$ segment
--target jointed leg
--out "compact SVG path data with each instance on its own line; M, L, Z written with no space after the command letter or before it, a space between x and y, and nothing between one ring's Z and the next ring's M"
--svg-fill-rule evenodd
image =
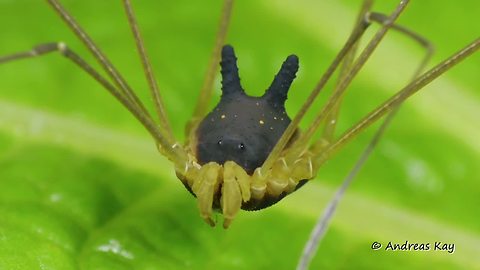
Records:
M394 109L409 97L429 83L460 62L480 49L480 38L478 38L458 52L414 80L396 94L374 110L361 120L354 126L348 130L342 135L326 149L324 154L314 162L317 164L323 163L328 158L359 133L383 116Z
M186 126L186 137L188 138L192 130L206 114L209 106L213 91L213 84L219 66L221 49L225 42L228 31L229 24L233 7L234 0L224 0L224 4L222 9L220 23L219 21L219 26L215 41L215 44L212 52L204 79L192 118Z
M326 140L326 142L330 142L331 138L333 138L337 122L337 120L341 104L343 100L343 94L337 102L332 110L326 118L324 130L322 136L322 138ZM352 47L348 54L346 55L341 67L334 92L339 91L339 84L344 80L346 76L350 71L352 67L358 49L359 39ZM359 13L356 24L360 24L364 20L368 22L369 10L368 11L369 5L368 7L365 2Z
M391 29L395 30L419 43L426 51L425 55L412 76L412 80L416 78L422 72L433 55L434 49L432 44L426 39L420 35L409 29L400 25L393 24ZM325 125L321 139L325 140L327 142L331 142L333 139L335 129L340 108L345 92L342 93L344 94L340 97L332 110L325 119ZM340 91L339 86L340 82L342 82L350 70L352 66L357 47L356 45L345 59L339 76L338 82L334 91L335 92ZM386 24L388 21L388 16L380 13L370 12L367 16L367 20L382 24Z
M188 160L187 155L183 149L170 137L165 130L157 127L154 123L150 115L133 91L120 74L86 33L72 17L57 0L46 0L50 5L59 15L75 34L85 45L107 73L124 97L132 103L136 109L136 117L139 117L143 119L148 119L148 122L154 125L153 129L156 130L154 137L162 153L166 154L169 159L174 162L177 168L182 168Z
M215 193L217 194L221 185L221 196L220 200L222 212L224 217L224 222L223 227L227 229L236 215L241 208L242 202L246 202L250 200L251 196L250 187L251 189L251 177L246 173L244 169L232 161L228 161L222 166L214 162L210 162L196 169L188 170L185 174L188 187L192 187L192 191L196 196L201 216L210 226L215 226L215 222L212 219L212 210Z
M151 94L160 123L161 127L165 130L165 133L171 141L174 141L173 134L171 129L163 102L159 91L157 82L154 75L140 32L135 16L130 0L124 0L123 3L134 38L138 52L142 62L144 72L148 82Z
M341 185L319 218L305 246L297 267L298 270L306 269L312 258L315 254L318 247L322 239L326 232L335 211L343 195L350 184L359 172L384 133L386 129L393 119L401 104L390 112L380 126L354 166L345 179L343 180ZM413 76L412 80L416 78L423 70L433 54L433 47L430 42L414 32L406 28L395 24L391 27L419 42L422 46L426 48L427 52L415 72ZM325 126L321 139L328 143L332 142L337 119L340 107L343 98L342 96L326 119ZM353 48L351 54L345 60L338 81L342 81L344 77L351 67L355 53ZM381 13L369 13L369 19L383 24L389 18ZM334 91L338 91L337 87Z
M86 33L73 18L64 8L57 0L46 0L50 5L60 16L64 21L71 29L74 33L85 45L90 51L94 57L99 63L122 93L135 105L140 108L140 111L150 117L150 116L143 105L133 91L126 82L120 74L101 51L94 43L91 39Z
M223 227L228 229L228 227L240 209L243 202L249 201L251 197L250 188L251 179L244 169L232 161L227 161L223 166L223 179L221 205L224 218L224 222Z
M434 50L432 44L426 39L420 35L409 29L393 23L392 29L396 30L418 42L422 46L426 49L426 53L422 60L415 71L412 77L412 81L417 78L424 69L433 55ZM352 171L347 178L348 182L355 176L369 155L392 120L402 103L399 103L395 108L391 110L380 127L375 133L373 138L365 150ZM333 141L333 135L340 105L342 99L340 99L336 106L328 117L322 138L330 143ZM388 17L379 13L373 12L369 14L368 19L383 24L388 21ZM348 72L348 67L341 71L340 80L343 80L344 75L343 71ZM351 62L344 66L351 65L353 63ZM338 89L334 90L338 92Z
M307 99L306 101L289 125L259 170L260 175L268 171L279 157L281 153L297 129L300 122L303 118L305 114L311 106L318 95L336 70L345 57L363 34L368 26L368 21L363 21L357 25L347 41L344 45L318 83ZM372 1L365 1L364 8L366 11L370 8Z
M70 60L80 68L86 72L106 89L136 117L159 144L165 145L168 143L161 135L156 124L148 117L144 114L126 97L114 86L94 69L77 54L70 49L68 47L65 43L60 42L58 43L47 43L38 45L32 48L31 50L0 57L0 64L23 59L36 57L51 53L59 52L63 56ZM175 153L171 147L166 147L163 153L170 159L183 165L184 161L181 157Z
M343 95L346 89L357 74L372 54L389 29L392 27L395 21L406 7L409 1L405 0L400 2L400 3L394 11L383 24L383 25L367 45L344 78L339 84L336 91L332 94L327 102L311 125L296 142L291 154L293 155L301 153L308 148L308 143L320 125L331 112Z
M363 165L383 134L384 131L394 116L394 114L389 114L385 120L375 134L375 135L353 168L348 175L343 181L339 189L335 192L334 196L318 219L305 246L296 269L299 270L307 270L311 260L315 254L322 239L326 232L331 219L344 193Z
M348 175L344 180L325 210L318 220L303 251L301 258L297 266L297 270L302 270L307 269L311 259L314 255L322 238L325 233L329 223L336 208L346 189L357 174L383 134L385 130L391 122L396 112L404 101L410 96L427 84L475 52L480 48L480 39L478 39L454 55L412 82L395 96L369 115L363 120L348 131L338 140L331 146L315 162L317 166L321 164L336 151L345 144L357 134L388 112L388 114L384 121L355 165Z
M31 50L17 53L0 57L0 64L27 58L31 58L40 56L51 53L59 53L63 56L70 60L94 78L98 82L101 84L126 107L133 112L134 115L140 115L138 109L130 100L125 98L123 94L121 93L103 77L88 64L77 54L68 48L66 44L62 42L56 43L47 43L34 46ZM146 125L145 124L142 120L142 124Z
M197 198L200 213L203 219L211 226L215 226L215 222L211 219L212 213L212 208L214 196L217 192L220 185L219 177L221 166L214 162L210 162L202 166L198 172L198 173L193 181L192 190Z
M407 28L397 24L393 24L391 28L403 34L419 43L426 50L426 54L421 62L415 71L412 76L412 80L419 76L425 68L427 64L430 60L433 55L434 51L434 47L427 39L415 32ZM389 21L386 15L379 13L373 12L369 14L369 20L380 23L380 24L384 24Z

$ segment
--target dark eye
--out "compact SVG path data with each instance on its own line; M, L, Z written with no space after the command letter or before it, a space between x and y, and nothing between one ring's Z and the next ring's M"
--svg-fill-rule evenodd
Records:
M238 149L240 150L244 150L245 146L243 143L241 143L238 145Z
M224 143L222 142L224 141L220 140L216 143L220 146Z

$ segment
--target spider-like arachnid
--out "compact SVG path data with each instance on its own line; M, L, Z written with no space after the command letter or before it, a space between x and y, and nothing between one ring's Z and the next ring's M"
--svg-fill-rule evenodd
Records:
M158 119L158 124L124 79L101 51L57 0L46 0L85 45L108 74L109 79L105 78L63 43L49 43L36 46L30 51L0 57L0 63L37 56L52 52L59 52L89 74L115 96L141 123L153 137L161 154L167 157L174 165L178 177L189 191L197 198L201 216L213 227L212 212L215 208L222 211L224 218L224 227L228 227L239 210L259 210L274 204L316 176L319 169L332 155L368 126L387 114L395 111L401 103L424 86L479 49L480 43L478 39L422 75L418 76L426 61L422 62L412 81L397 93L340 136L335 138L336 121L346 89L388 31L394 29L412 38L430 50L429 43L417 34L394 23L409 2L402 0L391 15L384 15L370 11L371 0L364 3L353 31L299 111L292 119L286 114L284 103L299 66L298 58L292 55L287 58L270 86L262 97L247 96L241 85L233 47L224 45L233 4L233 0L225 0L216 42L194 114L186 129L187 142L181 143L174 138L132 8L129 0L123 1L154 101ZM334 91L311 125L303 132L297 127L322 89L341 65L339 78ZM208 109L219 61L221 66L222 80L222 96L218 105L208 114ZM380 23L381 27L362 52L356 55L357 45L363 34L372 23ZM314 136L319 128L324 128L320 137Z

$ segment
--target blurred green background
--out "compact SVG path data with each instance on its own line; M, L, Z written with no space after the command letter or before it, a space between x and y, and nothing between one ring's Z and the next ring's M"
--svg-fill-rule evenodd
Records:
M195 201L177 180L169 163L157 153L151 139L133 117L93 80L57 54L0 66L0 269L293 269L317 217L372 135L373 128L361 135L323 167L316 179L277 205L264 211L240 213L230 229L210 228L200 219ZM312 264L312 269L393 269L397 268L480 269L480 167L480 57L478 53L431 84L407 102L343 200ZM359 6L359 1L268 0L264 1L244 0L236 4L228 40L236 49L243 86L250 94L259 95L266 89L285 57L293 52L300 57L301 68L287 101L289 114L294 115L350 32ZM183 138L183 126L191 115L214 39L221 1L179 1L133 1L176 136ZM423 50L402 35L391 33L352 86L346 98L339 125L343 131L404 85L422 56ZM150 107L147 88L120 1L64 1L65 5L97 42ZM412 2L399 21L432 41L437 48L433 63L441 61L477 37L480 1L423 1ZM63 40L93 64L93 59L42 0L0 0L0 55L28 49L34 44ZM370 247L375 240L381 243L452 243L457 246L453 255L443 251L372 251ZM374 10L390 14L397 1L380 1ZM215 91L218 100L220 84L217 77ZM325 93L315 106L316 111L325 99Z

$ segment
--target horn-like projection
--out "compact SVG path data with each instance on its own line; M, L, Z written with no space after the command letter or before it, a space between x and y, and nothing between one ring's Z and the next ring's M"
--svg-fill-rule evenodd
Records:
M225 45L222 49L222 53L221 55L222 59L220 65L221 65L222 83L222 97L224 97L236 93L243 93L244 91L241 86L240 81L237 64L237 59L233 47L229 45Z
M295 55L290 55L285 60L270 86L266 91L264 95L264 98L274 105L283 106L287 98L287 94L290 87L293 81L296 77L296 74L299 68L299 58Z

